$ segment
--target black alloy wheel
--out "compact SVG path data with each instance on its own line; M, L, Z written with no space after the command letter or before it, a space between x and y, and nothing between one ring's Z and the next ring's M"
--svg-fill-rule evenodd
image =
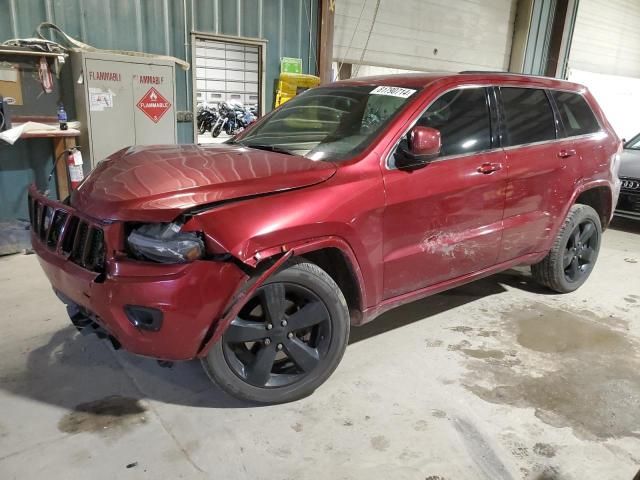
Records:
M280 387L293 384L312 372L327 354L331 337L331 325L327 308L319 297L312 291L298 284L277 282L261 287L233 321L223 336L225 358L236 375L249 384L259 387Z
M570 209L556 237L550 250L543 260L531 266L532 275L537 282L559 293L568 293L576 290L587 280L594 268L600 248L602 233L600 215L590 206L582 204L575 204Z
M599 248L599 236L596 225L591 219L586 219L574 228L568 239L563 258L563 264L565 277L570 282L577 282L583 276L588 274L592 268Z
M309 395L329 377L338 365L346 348L349 335L350 319L346 301L339 287L327 273L316 265L300 259L294 259L289 261L255 292L232 321L218 342L214 344L202 362L205 371L214 382L229 394L244 400L268 404L292 401Z

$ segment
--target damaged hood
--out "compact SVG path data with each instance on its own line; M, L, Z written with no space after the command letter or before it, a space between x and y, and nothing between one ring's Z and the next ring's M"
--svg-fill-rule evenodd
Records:
M315 162L303 157L236 146L219 144L210 146L180 145L137 146L119 151L100 163L71 196L71 205L89 216L100 219L143 221L171 221L183 211L196 206L257 195L279 192L313 185L325 181L335 173L336 166L327 162Z

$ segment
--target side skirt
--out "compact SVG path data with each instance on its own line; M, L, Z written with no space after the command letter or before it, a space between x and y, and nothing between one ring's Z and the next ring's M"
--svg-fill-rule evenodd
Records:
M384 313L399 306L451 289L474 281L508 269L520 265L528 265L536 263L546 256L546 252L538 252L529 254L468 274L414 291L390 298L373 307L364 310L360 322L352 324L359 326L369 322Z

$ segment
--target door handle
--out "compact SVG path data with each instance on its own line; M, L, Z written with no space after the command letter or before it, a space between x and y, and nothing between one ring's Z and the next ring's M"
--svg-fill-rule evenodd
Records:
M486 162L488 163L484 163L477 168L477 172L484 174L490 174L501 169L502 168L502 164L498 163L490 163Z
M568 150L563 149L558 152L558 157L563 158L568 158L577 154L576 150L572 149L568 149Z

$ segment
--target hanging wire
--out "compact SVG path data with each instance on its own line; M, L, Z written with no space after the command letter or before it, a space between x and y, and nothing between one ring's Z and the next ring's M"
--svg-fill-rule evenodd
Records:
M348 53L352 46L359 26L368 0L364 0L359 16L350 41L340 62L338 66L337 73L339 75Z
M316 55L315 50L311 49L312 40L311 42L312 32L312 24L307 7L306 1L303 0L303 2L309 33L309 56L308 63L309 73L311 73L310 64L311 66L311 56L313 53L315 72L319 72L319 59ZM310 2L313 0L309 0ZM311 7L308 8L311 9Z
M73 154L76 150L80 150L80 146L76 146L67 148L60 153L54 160L53 165L47 180L45 188L44 195L46 196L50 193L49 186L56 170L57 165L60 159L65 154L70 155L68 154Z
M357 65L355 74L352 76L356 77L358 74L364 58L372 33L378 13L379 8L380 6L381 0L377 0L371 24L366 41L361 54L358 65Z

